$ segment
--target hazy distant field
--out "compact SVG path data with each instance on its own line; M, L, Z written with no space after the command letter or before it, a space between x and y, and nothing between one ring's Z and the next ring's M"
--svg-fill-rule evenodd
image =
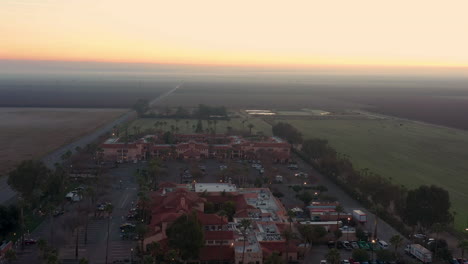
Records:
M40 79L28 79L30 78L0 80L0 107L73 107L80 108L84 107L97 108L129 108L140 98L151 100L155 98L162 93L174 87L178 83L166 81L124 80L112 79L108 77L105 79L96 78L90 79L70 78L52 78Z
M70 108L64 109L54 108L0 108L0 175L4 174L16 164L22 160L26 159L39 158L51 151L81 136L90 132L123 114L126 110L108 109L74 109Z
M452 129L420 124L412 122L393 120L300 120L291 119L287 121L298 128L307 137L326 138L340 152L350 156L354 164L361 168L368 168L386 177L390 177L395 181L410 187L415 187L422 184L434 184L447 189L450 193L454 209L457 213L456 225L460 228L465 225L468 218L468 210L466 204L468 200L468 132Z

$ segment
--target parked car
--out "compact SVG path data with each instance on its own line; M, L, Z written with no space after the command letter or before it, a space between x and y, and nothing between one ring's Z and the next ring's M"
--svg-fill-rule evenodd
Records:
M327 264L327 261L326 260L322 260L321 259L320 264Z
M125 223L121 225L120 228L121 230L126 231L133 231L135 228L136 227L135 224L129 223Z
M65 211L63 210L54 210L53 215L53 217L57 217L64 214Z
M347 241L343 241L342 244L344 248L344 249L348 250L352 250L352 248L351 244Z
M294 174L296 176L294 177L307 178L308 176L308 174L303 172L299 172Z
M37 240L30 238L26 238L28 239L24 239L24 244L27 245L32 245L37 243Z
M341 264L350 264L349 260L343 260L342 259Z
M287 168L291 170L298 170L298 165L296 164L289 164Z
M328 248L334 248L335 246L335 241L329 241L327 242Z
M352 241L351 244L352 248L354 249L358 249L359 247L358 243L356 241Z
M367 242L363 241L360 241L358 242L359 248L367 250L370 250L370 248Z

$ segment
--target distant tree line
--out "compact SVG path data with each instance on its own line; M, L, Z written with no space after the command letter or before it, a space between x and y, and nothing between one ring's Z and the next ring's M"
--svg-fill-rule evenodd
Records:
M167 106L158 113L154 111L150 110L149 104L148 100L140 99L133 105L132 109L135 110L140 118L167 118L206 119L228 119L228 112L226 106L210 106L202 104L199 104L197 108L193 110L189 109L179 106L174 109Z
M272 129L273 135L277 136L288 141L289 143L294 144L298 144L302 143L302 135L296 128L291 125L287 123L281 122L278 123L271 127L273 128Z
M321 173L327 176L349 194L380 217L396 228L402 233L407 235L418 229L424 232L435 230L437 226L447 227L453 224L453 216L450 210L451 203L448 191L437 186L429 186L423 185L415 189L409 190L405 187L392 182L392 178L386 178L367 169L359 170L355 168L347 155L341 154L329 145L327 140L316 138L304 140L299 136L299 132L291 125L286 123L277 123L273 128L273 133L291 142L302 142L302 150L295 150L299 156L311 164Z

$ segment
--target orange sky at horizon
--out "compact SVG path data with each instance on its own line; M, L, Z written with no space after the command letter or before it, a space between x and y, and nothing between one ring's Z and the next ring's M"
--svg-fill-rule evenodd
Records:
M298 0L294 2L263 0L252 1L240 0L235 2L208 0L193 1L111 0L94 1L90 0L3 0L0 4L0 59L123 62L161 63L166 64L249 65L280 65L284 66L335 65L425 66L432 67L468 67L468 16L464 15L468 7L468 2L463 0L436 1L432 0L394 1L382 2L370 0L343 1L333 0L326 1Z

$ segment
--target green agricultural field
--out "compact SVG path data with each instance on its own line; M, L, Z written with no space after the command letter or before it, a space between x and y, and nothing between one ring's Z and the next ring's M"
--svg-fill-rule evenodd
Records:
M155 125L158 121L166 123L158 128L166 131L170 131L174 128L178 127L178 133L195 133L195 127L198 121L195 119L179 119L177 122L176 119L156 118L141 118L135 120L128 125L128 132L130 135L135 133L135 129L144 132L150 133L155 130ZM235 130L240 130L249 131L248 125L253 123L252 134L262 131L266 135L271 135L271 126L259 118L250 117L246 118L231 118L231 120L218 120L216 123L216 133L226 133L229 127ZM214 121L210 122L206 120L202 120L203 128L205 131L208 127L214 129L215 125ZM243 125L242 120L247 120Z
M458 229L465 228L468 223L468 132L407 121L395 120L295 120L286 120L299 129L306 138L315 137L328 139L330 144L341 153L349 155L354 164L360 168L368 168L385 177L390 177L395 181L411 188L424 184L434 184L442 187L450 192L453 209L456 213L456 225Z

